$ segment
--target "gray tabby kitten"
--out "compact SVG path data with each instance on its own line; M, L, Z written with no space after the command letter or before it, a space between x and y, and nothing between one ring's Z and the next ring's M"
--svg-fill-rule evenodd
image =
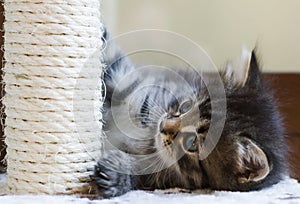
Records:
M108 142L105 146L119 149L106 151L95 167L92 185L98 195L106 198L121 195L131 190L140 189L147 190L177 188L192 190L208 188L215 190L249 191L263 188L278 182L287 173L287 167L285 162L286 146L284 139L284 132L280 116L272 93L263 81L254 51L251 53L251 57L239 68L242 72L231 71L230 66L219 73L225 88L226 99L218 98L215 103L226 100L226 120L222 134L216 146L208 156L203 161L199 158L211 121L211 100L208 91L200 75L187 69L158 70L154 67L143 70L136 68L117 46L110 42L105 52L105 62L108 66L104 75L104 79L106 86L106 94L104 111L104 131L106 131ZM209 82L214 86L215 75L211 73ZM104 37L108 40L108 35L105 31Z

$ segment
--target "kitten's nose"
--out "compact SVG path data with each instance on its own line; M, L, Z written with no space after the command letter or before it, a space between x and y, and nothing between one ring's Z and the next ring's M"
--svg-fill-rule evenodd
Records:
M165 120L160 123L160 132L166 135L168 135L174 137L176 136L180 129L181 123L181 119L177 118L170 118Z

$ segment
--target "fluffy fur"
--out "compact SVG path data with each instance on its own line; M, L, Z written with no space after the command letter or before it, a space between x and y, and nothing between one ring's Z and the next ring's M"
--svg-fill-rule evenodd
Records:
M155 67L144 69L137 69L114 43L109 41L105 56L105 62L108 66L104 75L104 79L106 86L106 94L104 119L105 123L104 128L108 138L107 147L111 147L96 164L92 185L99 196L106 197L118 196L134 189L143 189L148 190L174 188L174 187L192 190L206 188L222 190L246 191L258 189L271 185L279 181L287 171L285 155L286 149L284 138L284 131L278 109L271 91L263 81L254 50L233 70L231 65L219 73L224 84L226 97L225 99L219 98L213 102L217 104L223 100L226 100L227 108L225 125L221 137L216 146L206 159L200 160L201 149L211 122L211 100L208 92L200 76L195 72L182 69L168 69L162 70ZM211 73L209 83L213 86L216 79L215 75ZM106 32L104 37L109 40Z

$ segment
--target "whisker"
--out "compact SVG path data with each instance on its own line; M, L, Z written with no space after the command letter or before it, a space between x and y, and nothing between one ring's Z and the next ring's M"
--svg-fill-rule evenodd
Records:
M156 106L152 108L150 112L152 114L156 114L160 116L160 117L166 113L166 111L165 111L161 108L157 106Z
M138 115L133 118L138 119L145 120L146 119L157 123L159 119L159 117L144 115Z
M141 121L145 121L143 122L154 124L158 124L156 119L146 118L140 117L142 118L137 117L136 119L140 120Z
M161 117L160 116L152 114L153 115L144 114L146 113L140 113L142 114L138 114L134 117L139 117L137 116L142 117L148 117L153 116L157 118L157 119Z
M154 110L156 109L152 107L148 108L150 109L149 113L139 113L142 114L149 115L153 115L157 117L158 118L160 118L163 114L164 116L164 113L158 110Z
M146 123L148 124L157 125L157 122L149 119L147 119ZM135 118L141 121L142 121L146 118Z
M155 169L153 170L158 171L157 167L158 167L161 161L162 160L158 157L154 158L154 159L151 163L151 164L146 167L142 169L143 171L151 169L153 166L154 168Z
M161 111L159 112L163 114L167 111L162 107L160 106L162 105L160 105L155 101L151 98L149 96L147 103L149 105L156 105L152 107L156 107L160 110L157 111ZM152 104L149 103L151 100Z

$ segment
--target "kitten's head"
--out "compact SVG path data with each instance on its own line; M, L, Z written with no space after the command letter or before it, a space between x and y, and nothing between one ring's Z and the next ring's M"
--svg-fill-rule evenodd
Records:
M182 181L187 184L185 187L193 188L208 187L215 189L234 190L247 190L258 189L279 181L285 168L285 146L282 125L274 99L270 91L262 81L256 57L254 51L239 64L239 71L233 71L231 66L228 65L226 71L221 73L225 88L227 108L226 113L226 122L220 138L216 146L206 159L200 160L201 153L203 146L208 131L210 126L211 112L211 101L208 92L204 90L200 91L195 98L186 98L174 104L170 104L169 112L165 116L160 122L156 139L156 146L159 150L163 150L161 156L164 161L175 163L172 167L174 167Z

